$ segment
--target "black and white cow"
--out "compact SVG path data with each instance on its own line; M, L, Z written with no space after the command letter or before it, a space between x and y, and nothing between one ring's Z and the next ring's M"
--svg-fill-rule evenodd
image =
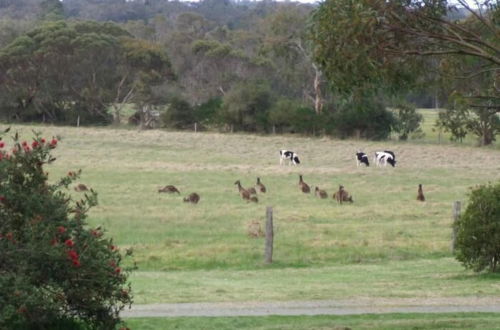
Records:
M356 156L357 166L359 167L362 163L366 165L367 166L369 166L369 162L368 157L364 152L357 151L359 152L356 152Z
M386 166L388 162L391 166L395 167L396 163L396 161L395 154L391 151L390 151L384 150L386 151L381 151L375 152L375 155L374 160L378 167L382 165Z
M287 150L280 150L280 165L283 165L284 162L288 162L290 166L291 164L296 165L300 164L300 161L298 156L295 152Z

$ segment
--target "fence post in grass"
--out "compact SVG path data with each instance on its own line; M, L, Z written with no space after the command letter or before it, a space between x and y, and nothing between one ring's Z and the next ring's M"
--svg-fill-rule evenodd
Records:
M80 125L80 117L78 114L77 121L77 127L81 126Z
M195 122L194 125L194 130L196 134L197 131L197 122Z
M266 209L266 222L265 243L265 263L268 264L272 263L273 245L273 239L274 235L273 230L273 208L269 205Z
M453 222L451 250L454 252L456 247L456 242L457 230L456 225L461 214L461 202L456 200L453 204L452 208Z

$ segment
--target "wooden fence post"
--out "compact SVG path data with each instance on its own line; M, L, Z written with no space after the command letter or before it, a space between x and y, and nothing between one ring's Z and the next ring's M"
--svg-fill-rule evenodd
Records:
M457 232L456 225L459 218L461 214L461 202L456 200L453 204L452 209L453 221L452 240L451 247L451 251L454 252L456 247L456 238Z
M268 264L272 263L273 245L274 232L273 231L273 209L270 205L266 209L266 222L265 243L265 263Z

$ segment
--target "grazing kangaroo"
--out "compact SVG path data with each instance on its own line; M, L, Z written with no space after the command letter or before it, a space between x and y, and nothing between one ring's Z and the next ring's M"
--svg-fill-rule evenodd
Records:
M200 196L195 192L192 193L183 199L184 202L188 202L196 204L199 202L200 198Z
M303 181L303 176L301 175L299 175L299 186L303 193L310 193L310 188L308 184Z
M341 204L344 202L348 202L353 203L352 195L351 197L348 192L345 190L343 185L339 185L339 190L333 194L333 198L339 202Z
M245 189L241 186L240 180L237 180L234 184L238 186L238 190L240 194L243 199L250 200L250 195L251 195L249 191Z
M257 181L256 185L258 188L260 192L265 193L266 193L266 187L261 182L259 177L257 177Z
M160 193L176 193L180 194L179 190L174 186L172 185L167 185L157 191Z
M89 190L85 184L84 184L81 183L76 186L75 186L74 190L78 192L87 191Z
M327 192L325 190L321 190L317 187L315 187L315 196L318 196L323 199L327 198L328 196Z
M422 184L419 184L417 198L418 201L425 201L425 198L423 193Z

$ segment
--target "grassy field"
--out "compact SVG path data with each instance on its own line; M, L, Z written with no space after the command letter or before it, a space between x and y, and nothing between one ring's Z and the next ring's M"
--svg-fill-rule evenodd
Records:
M229 317L197 318L193 317L171 318L127 319L127 325L134 329L148 330L175 329L205 330L244 329L274 330L329 329L335 330L354 329L438 329L498 329L500 322L500 314L488 313L451 313L447 314L394 314L372 315L332 316L280 316L258 317Z
M476 275L463 269L450 254L451 206L455 200L465 201L470 186L500 180L500 151L498 147L478 148L462 145L422 143L376 142L286 136L148 131L124 129L15 126L27 140L33 129L42 131L45 137L60 136L62 141L54 153L58 160L47 169L54 180L72 170L83 169L81 181L98 191L100 204L90 212L89 222L93 226L102 225L122 249L132 248L139 270L131 276L136 303L165 302L273 300L347 298L369 296L399 297L500 296L499 276ZM267 266L263 263L264 238L248 236L248 227L255 222L263 226L266 206L273 206L275 226L274 264ZM323 201L298 190L298 174L303 174L307 183L327 190L330 197L340 183L353 194L353 205L339 205L331 198ZM398 161L397 168L355 167L354 154L357 149L371 154L380 149L394 149ZM245 187L254 185L258 175L269 190L266 194L260 194L258 204L244 202L239 196L234 182L239 179ZM278 166L278 149L289 148L299 153L303 162L299 167ZM177 185L182 195L158 194L158 188L168 184ZM195 191L202 196L199 205L183 204L182 197ZM427 201L422 203L415 201L418 183L422 183ZM70 191L77 199L78 193Z

